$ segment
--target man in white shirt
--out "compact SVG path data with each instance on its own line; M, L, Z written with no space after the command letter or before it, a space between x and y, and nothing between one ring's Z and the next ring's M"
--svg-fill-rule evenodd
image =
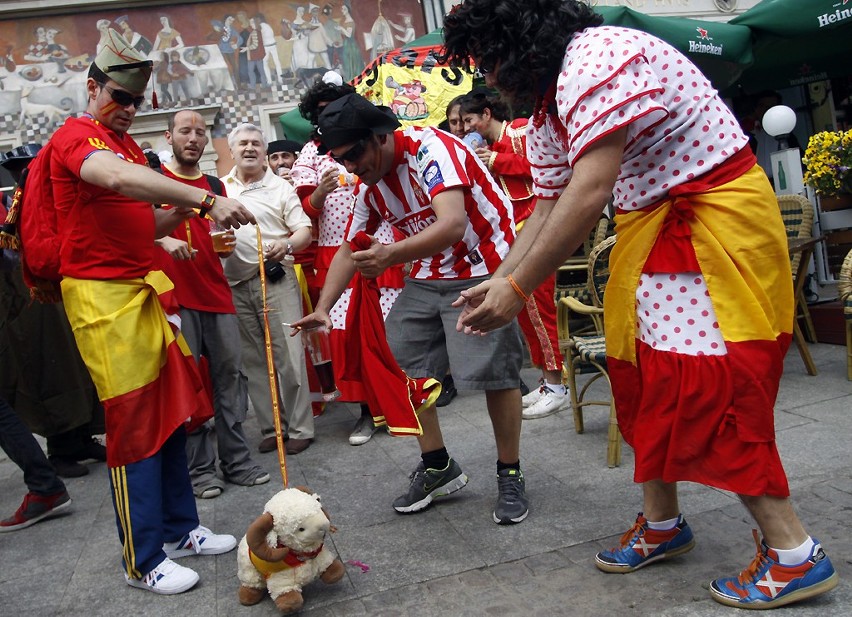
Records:
M249 394L263 437L259 447L260 452L275 451L276 445L265 349L263 300L261 291L257 229L260 229L266 280L267 301L272 350L279 382L279 407L286 411L287 454L297 454L307 449L315 435L303 349L299 338L288 336L289 329L281 324L297 321L302 315L301 293L292 266L292 253L307 247L311 239L311 223L301 206L294 187L266 167L267 143L261 130L253 124L240 124L229 134L228 141L236 166L222 179L228 194L242 203L256 218L258 226L248 225L236 230L236 246L233 254L224 264L224 273L231 287L240 326L244 370L247 376Z

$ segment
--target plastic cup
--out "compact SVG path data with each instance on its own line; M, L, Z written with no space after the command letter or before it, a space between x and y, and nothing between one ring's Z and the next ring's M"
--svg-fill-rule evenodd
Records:
M329 334L325 326L318 327L303 329L301 333L303 343L308 351L311 362L319 379L324 401L329 402L334 400L342 394L336 387L331 356L331 350Z
M211 223L211 229L210 234L213 245L214 251L221 256L228 256L234 251L234 246L229 242L233 242L235 239L234 231L231 229L226 229L215 223Z

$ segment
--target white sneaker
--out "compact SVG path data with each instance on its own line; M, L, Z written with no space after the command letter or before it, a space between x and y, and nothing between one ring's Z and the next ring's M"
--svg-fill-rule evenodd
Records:
M544 392L544 387L545 383L543 379L539 379L539 387L531 391L527 394L522 397L522 407L526 408L536 403L540 399Z
M364 415L362 414L357 421L355 426L348 439L350 444L354 446L362 445L368 442L377 430L371 416Z
M533 419L542 418L551 415L568 407L570 403L570 398L566 388L566 393L562 395L556 393L545 385L540 389L542 393L538 401L533 404L522 411L522 419Z
M163 544L163 549L167 556L172 559L192 555L215 555L229 552L236 547L237 541L234 536L225 534L217 535L207 528L200 525L187 534L180 540L176 542Z
M199 575L192 569L179 565L167 557L157 566L141 579L130 578L125 572L125 577L127 584L133 587L149 590L158 594L169 595L181 593L190 589L199 581Z

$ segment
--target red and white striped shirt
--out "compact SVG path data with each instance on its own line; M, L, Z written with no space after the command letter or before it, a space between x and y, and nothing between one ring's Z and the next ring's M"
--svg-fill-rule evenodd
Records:
M515 237L512 205L480 160L463 142L447 133L430 128L411 127L393 134L395 142L394 166L374 187L358 183L353 215L346 237L348 242L362 229L372 236L383 218L407 237L417 234L438 219L431 205L433 197L448 189L462 189L468 222L462 239L442 252L416 262L409 276L416 279L466 279L491 275L506 256Z

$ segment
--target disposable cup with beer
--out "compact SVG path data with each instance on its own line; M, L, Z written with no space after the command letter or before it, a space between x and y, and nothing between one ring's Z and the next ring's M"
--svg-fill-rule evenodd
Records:
M214 251L220 256L224 257L228 256L233 252L235 243L235 235L233 229L223 227L215 222L210 222L210 235L212 240Z
M358 178L355 174L346 172L346 173L341 172L338 176L338 183L340 187L354 185L357 181Z
M312 328L305 328L301 330L302 341L307 350L313 366L319 379L324 402L330 402L338 398L342 394L336 387L331 358L331 348L328 330L324 325Z

